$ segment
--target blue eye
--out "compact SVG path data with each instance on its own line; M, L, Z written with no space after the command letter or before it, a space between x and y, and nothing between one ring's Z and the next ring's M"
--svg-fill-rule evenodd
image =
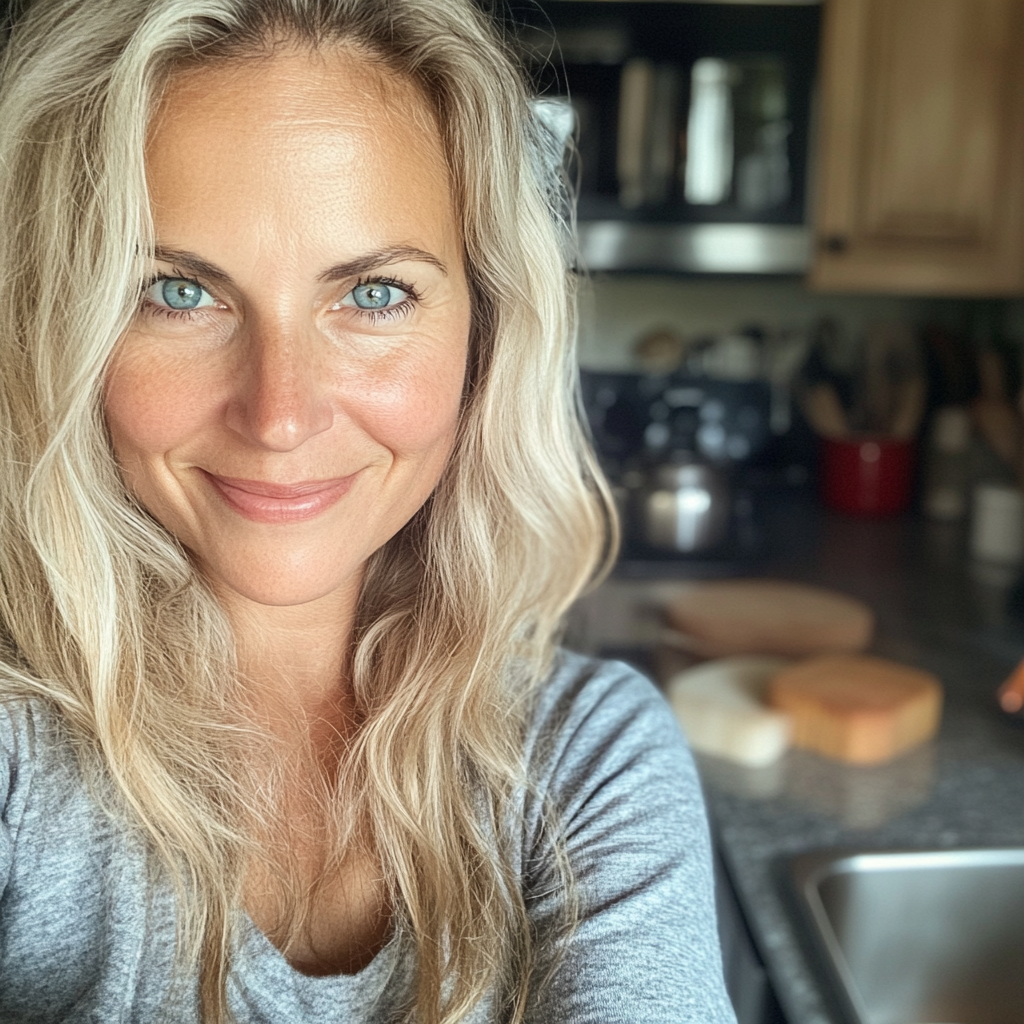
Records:
M408 293L392 284L379 281L372 281L358 285L342 299L342 305L353 305L361 309L373 311L386 309L398 304L408 297Z
M214 298L195 281L182 278L160 278L151 285L146 293L146 297L156 305L179 311L186 311L214 305Z

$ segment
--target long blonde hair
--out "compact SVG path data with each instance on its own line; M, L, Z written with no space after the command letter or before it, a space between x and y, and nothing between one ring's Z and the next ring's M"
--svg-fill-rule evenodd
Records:
M521 743L529 696L548 671L562 614L613 553L614 521L602 479L581 431L575 397L573 294L557 213L565 208L554 173L543 173L544 130L530 118L525 87L492 27L469 0L38 0L14 27L0 71L0 692L36 695L54 706L93 786L139 827L179 892L179 963L199 979L203 1021L230 1020L226 994L244 869L254 852L253 825L266 810L252 766L252 736L238 721L244 698L228 623L185 550L127 494L110 449L102 414L102 386L112 351L132 318L139 296L138 255L152 247L143 162L149 116L169 76L184 65L258 55L282 37L311 46L352 44L390 71L415 82L436 111L457 203L475 307L465 398L455 450L437 489L413 520L369 560L357 614L352 670L360 729L344 756L334 794L338 846L352 840L354 820L366 821L383 868L398 929L415 947L415 979L407 1010L423 1024L455 1022L491 990L513 1020L521 1017L537 944L511 862L516 796L522 787Z

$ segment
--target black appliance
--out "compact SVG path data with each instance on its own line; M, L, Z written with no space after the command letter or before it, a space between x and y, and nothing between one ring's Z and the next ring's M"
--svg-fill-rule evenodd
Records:
M588 270L799 273L806 269L810 253L806 214L812 101L821 8L816 2L765 3L618 2L606 0L511 0L509 8L523 52L540 95L569 97L577 120L577 156L569 172L579 183L579 231L582 261Z

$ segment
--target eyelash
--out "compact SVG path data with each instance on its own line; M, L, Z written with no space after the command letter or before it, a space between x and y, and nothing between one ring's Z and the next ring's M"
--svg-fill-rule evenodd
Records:
M402 317L408 314L419 300L419 296L412 286L397 279L373 276L359 278L353 286L353 290L367 284L380 284L398 289L406 293L406 298L395 305L381 310L368 310L353 306L345 308L357 310L359 314L367 318L371 324L376 325Z
M398 289L406 293L406 298L395 305L381 310L368 310L353 306L345 307L355 310L372 324L376 325L393 320L408 314L419 300L419 295L411 285L397 279L372 276L360 277L351 290L370 283L381 284ZM151 287L159 281L168 280L185 280L202 288L202 283L184 274L173 272L169 274L158 274L147 279L142 286L140 304L150 315L161 315L169 319L182 320L192 320L196 311L187 309L177 310L149 301L145 297Z

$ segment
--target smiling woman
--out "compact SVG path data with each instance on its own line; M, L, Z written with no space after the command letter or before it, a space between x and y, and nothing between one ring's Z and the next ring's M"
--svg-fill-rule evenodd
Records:
M134 495L192 554L229 614L240 600L278 606L329 601L335 622L350 623L365 561L405 524L433 491L453 445L463 393L472 305L462 254L462 243L439 132L425 98L412 83L387 73L348 46L320 50L280 43L271 56L194 69L173 79L162 95L147 146L146 165L155 247L142 306L114 354L104 402L115 456Z
M572 278L563 259L560 183L542 157L551 148L493 28L468 0L35 0L12 28L0 80L0 1020L344 1021L349 1022L729 1022L714 931L707 835L694 767L661 698L634 671L557 651L561 617L614 551L614 517L575 412Z

